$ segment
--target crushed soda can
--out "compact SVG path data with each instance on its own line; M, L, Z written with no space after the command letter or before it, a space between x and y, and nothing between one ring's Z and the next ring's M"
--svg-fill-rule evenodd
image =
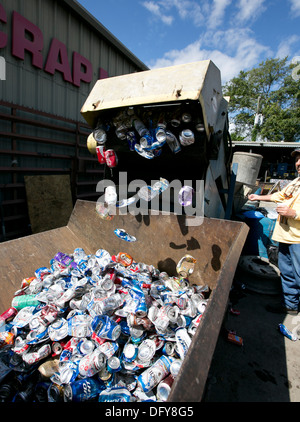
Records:
M123 360L126 362L133 362L136 358L138 354L138 347L135 345L131 343L128 343L124 346L123 351Z
M138 348L138 357L139 361L144 362L150 362L154 356L156 351L156 345L154 341L149 339L145 339L147 340L142 341Z
M188 351L189 347L191 343L191 339L187 332L186 328L178 328L175 333L178 352L179 355L182 360L184 359Z
M104 152L105 161L107 165L109 168L113 168L117 167L118 163L118 158L114 150L110 149Z
M128 242L135 242L136 240L137 239L133 236L127 233L125 230L121 229L115 229L114 232L119 238Z
M104 164L106 163L105 154L105 149L104 145L98 145L100 146L96 146L96 152L98 160L98 161L100 164Z
M183 186L180 190L178 196L178 200L179 204L185 207L191 205L193 200L194 189L192 187L188 186Z
M85 378L87 379L78 380L66 385L64 388L63 397L65 402L84 402L95 398L99 396L99 391L105 389L105 384L101 380L93 378Z
M110 340L114 341L119 337L121 333L121 329L119 325L114 321L106 315L100 315L102 316L97 316L92 320L91 325L92 330L100 337Z
M140 387L144 392L148 392L158 385L160 381L166 377L170 372L170 366L172 361L171 358L167 357L163 355L158 359L157 359L155 363L147 369L137 378L137 382Z
M126 388L122 387L117 387L109 390L105 390L100 392L98 401L101 402L130 402L132 397L130 393Z
M95 376L94 375L100 371L100 369L104 367L106 363L106 357L102 352L97 349L91 353L88 354L82 358L79 362L78 369L79 373L82 378Z
M176 267L176 270L179 276L185 278L187 278L193 273L196 261L197 260L190 255L188 254L181 258Z
M29 350L27 351L22 355L22 359L29 365L31 365L43 359L51 354L51 345L47 344L42 346L39 349L35 350Z
M278 329L284 336L293 341L294 341L298 340L298 336L291 332L284 324L280 323L278 325Z
M121 363L120 359L116 356L111 356L107 361L107 369L110 373L114 373L118 372L122 369L121 364Z

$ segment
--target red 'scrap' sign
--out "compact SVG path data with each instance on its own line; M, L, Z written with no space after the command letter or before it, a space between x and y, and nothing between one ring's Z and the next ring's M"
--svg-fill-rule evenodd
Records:
M43 34L39 27L34 24L15 11L12 11L12 41L11 52L13 56L21 60L25 60L25 52L30 52L33 66L46 72L52 75L56 72L61 72L64 80L80 88L81 82L90 83L93 77L93 67L91 62L79 53L73 51L72 60L72 67L70 66L67 48L65 44L55 38L52 39L46 59L44 64L43 50L44 48L44 39ZM8 36L4 31L0 31L0 49L6 48L8 42ZM8 21L6 11L0 3L0 23L7 24ZM107 73L104 69L100 68L99 74L99 78L102 79L109 77Z

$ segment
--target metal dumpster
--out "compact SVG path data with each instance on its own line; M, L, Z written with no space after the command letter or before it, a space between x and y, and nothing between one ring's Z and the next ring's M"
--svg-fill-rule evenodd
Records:
M48 267L50 259L59 251L70 254L79 246L89 253L93 253L100 248L106 249L111 254L116 254L125 249L138 262L144 262L176 276L176 264L184 254L192 254L197 261L195 269L190 279L191 283L202 285L207 284L212 290L206 311L192 341L190 348L170 393L169 402L201 402L212 357L226 308L229 292L237 265L248 231L247 225L243 223L209 218L204 218L202 224L196 227L186 226L185 215L151 215L145 216L117 215L110 221L101 220L96 212L94 202L77 200L67 226L6 242L0 244L0 312L4 311L11 305L11 301L23 278L32 276L37 268L44 266ZM137 238L137 242L126 243L113 234L115 228L122 228Z

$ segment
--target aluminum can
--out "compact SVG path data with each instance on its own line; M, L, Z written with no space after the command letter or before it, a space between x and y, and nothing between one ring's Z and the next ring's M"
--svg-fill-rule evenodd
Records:
M33 280L35 280L35 277L28 277L30 278L25 278L22 280L21 287L22 288L28 287Z
M40 343L45 341L49 339L48 330L48 328L41 324L36 327L37 328L32 330L27 334L26 339L27 344L31 345Z
M102 338L101 338L94 332L92 332L91 339L96 343L100 345L101 345L107 341L106 339Z
M126 362L131 362L135 360L138 354L138 350L137 346L131 343L128 343L124 346L123 351L123 360Z
M93 352L95 347L93 342L92 341L87 339L88 338L84 338L78 343L77 348L79 352L80 353L84 355L85 355L89 354Z
M137 377L137 382L140 387L144 392L148 392L158 385L160 381L162 381L170 372L170 367L172 360L169 358L163 355L150 367L140 374L138 378Z
M180 190L178 196L178 200L179 204L185 207L186 206L190 206L192 203L193 198L194 190L192 187L188 186L183 186Z
M100 164L105 164L106 161L105 156L105 147L102 145L100 145L96 147L96 150L98 161Z
M126 267L131 265L133 261L133 257L128 254L124 252L120 252L116 257L117 262L120 263Z
M63 385L59 385L54 383L52 383L49 388L47 392L48 402L61 402L63 401L64 387Z
M99 346L98 345L98 350L102 352L106 357L108 359L112 357L116 352L119 348L119 347L118 343L115 342L105 341L105 343L104 343Z
M192 317L187 316L185 315L179 314L178 318L176 322L179 328L180 327L189 327L192 321Z
M149 339L145 339L139 346L138 349L138 359L142 362L150 362L153 357L154 357L156 350L156 345L154 341Z
M107 251L103 249L98 249L95 254L96 259L98 264L101 269L102 270L103 270L110 264L111 260L111 256L108 251Z
M58 372L59 368L59 359L56 358L56 359L47 360L47 361L41 364L38 368L39 373L45 378L49 378L56 372Z
M64 391L63 397L65 402L82 402L90 400L96 398L102 390L106 388L104 383L101 380L92 378L85 378L87 379L77 380L65 386Z
M164 402L167 401L168 397L172 387L174 380L174 378L172 374L169 374L166 378L159 383L157 387L157 395L158 399Z
M137 138L134 131L129 131L127 134L127 140L129 147L130 151L134 151L135 150L134 148L137 142Z
M127 322L130 327L134 328L138 328L141 326L143 326L146 331L149 331L152 327L153 325L150 319L146 317L143 317L139 318L136 314L130 313L127 317Z
M68 335L75 337L89 337L92 333L90 322L91 317L87 315L82 315L78 314L67 320L68 324Z
M154 341L156 346L156 351L161 350L164 345L165 341L163 337L155 334L153 334L148 337L148 338Z
M184 123L188 123L192 121L192 117L190 113L188 112L184 112L181 117L181 119Z
M72 257L64 253L60 252L58 252L54 257L55 260L59 262L59 264L63 267L67 267L76 268L77 266L78 265L74 262Z
M105 159L106 163L109 168L114 168L116 167L118 163L118 159L116 154L114 150L110 149L108 150L106 150L104 154L105 154Z
M151 186L144 186L140 188L138 192L138 196L142 199L148 202L152 200L154 197L158 195L158 191L153 189Z
M16 337L14 342L14 346L12 349L14 353L21 355L27 350L28 350L30 346L27 344L26 339L21 338L23 337L17 336L19 337Z
M119 358L115 356L111 356L107 361L107 370L111 373L115 373L120 371L121 369L121 363Z
M63 344L60 342L53 342L52 345L52 356L58 356L62 353L63 349Z
M160 144L165 142L167 137L166 132L164 127L158 126L155 130L155 135L156 139Z
M117 228L119 229L114 230L114 232L119 238L128 242L135 242L136 240L137 239L133 236L127 233L125 230L121 229Z
M18 312L16 308L12 307L10 307L4 312L0 315L0 326L3 325L5 325L5 323L13 319L14 319Z
M41 280L42 282L45 276L46 278L46 276L51 274L49 269L46 267L41 267L37 269L34 274L35 274L35 277Z
M107 316L105 315L99 315L101 316L96 316L92 321L91 325L92 329L96 334L98 336L106 339L115 341L120 335L121 333L121 328L117 323Z
M0 332L0 348L1 348L7 345L12 345L14 342L14 336L11 332L5 331L4 332Z
M106 358L104 354L97 349L94 352L89 354L85 356L79 361L79 365L78 367L80 376L83 378L87 377L91 377L95 375L96 373L100 371L101 368L105 366L106 360Z
M147 159L153 159L154 157L154 153L150 151L146 151L141 145L137 144L136 143L134 147L136 152L143 157Z
M179 276L185 278L186 278L193 273L196 261L192 256L187 254L179 261L176 267L176 270Z
M186 329L187 328L178 328L175 333L176 341L176 342L178 353L181 359L183 360L187 353L190 345L191 343L191 339Z
M176 322L178 318L179 312L179 308L175 305L176 306L169 305L165 305L164 308L164 310L170 322L175 323L177 323Z
M180 370L181 366L183 362L181 359L174 359L171 364L170 368L170 372L174 378L177 376Z
M114 186L108 186L105 190L105 203L109 204L107 205L112 205L116 204L117 198L117 194L116 187Z
M96 142L100 144L104 144L105 143L107 139L106 128L102 123L99 123L99 124L92 133L93 133L93 136Z
M48 334L51 340L54 341L58 341L64 339L68 334L68 321L63 318L58 318L49 326L48 330Z
M23 354L22 357L25 362L26 363L30 365L37 362L42 359L50 355L51 353L51 346L48 344L47 344L43 346L35 352L30 352L30 351Z
M188 146L194 143L195 141L194 133L189 129L185 129L180 133L179 138L179 140L182 146Z
M290 331L284 324L280 323L278 325L278 330L285 336L289 339L293 341L296 341L298 338L298 336Z
M12 299L12 304L10 305L18 310L18 311L23 308L30 306L37 306L41 303L36 299L36 295L23 295L21 296L17 296Z
M96 376L99 380L104 381L106 384L111 378L112 380L112 373L110 373L107 369L106 364L104 367L100 369Z
M162 353L165 355L169 356L173 356L175 353L175 344L173 342L167 341L164 345L162 349Z
M98 401L101 402L130 402L131 400L131 395L129 391L126 388L122 387L115 387L110 390L107 390L103 391L99 394L99 398Z

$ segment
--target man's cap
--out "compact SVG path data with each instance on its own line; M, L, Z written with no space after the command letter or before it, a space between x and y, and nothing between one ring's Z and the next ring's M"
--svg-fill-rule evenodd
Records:
M296 148L293 152L292 150L291 156L294 157L298 154L300 154L300 147L298 148Z

